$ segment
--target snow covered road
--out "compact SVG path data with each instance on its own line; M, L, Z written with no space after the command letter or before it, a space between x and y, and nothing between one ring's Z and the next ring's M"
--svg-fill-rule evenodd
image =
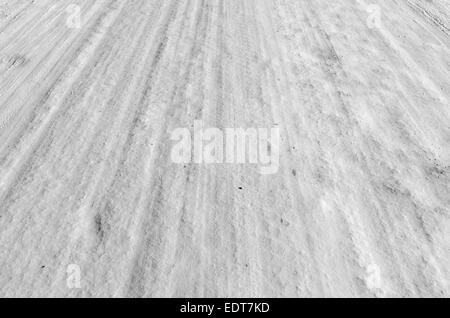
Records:
M191 0L0 0L0 296L141 297L437 297L450 296L450 1L444 0ZM224 128L280 127L280 167L275 174L262 175L254 164L178 164L171 161L172 133L176 128L191 127L200 120L208 127Z

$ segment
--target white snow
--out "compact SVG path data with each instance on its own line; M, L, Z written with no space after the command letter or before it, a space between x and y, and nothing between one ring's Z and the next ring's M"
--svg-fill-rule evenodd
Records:
M362 0L38 0L0 0L0 296L7 297L374 297L450 297L450 1L406 0L402 1ZM196 120L218 130L280 127L280 165L276 174L262 175L254 164L179 164L171 160L172 133L178 129L192 128Z

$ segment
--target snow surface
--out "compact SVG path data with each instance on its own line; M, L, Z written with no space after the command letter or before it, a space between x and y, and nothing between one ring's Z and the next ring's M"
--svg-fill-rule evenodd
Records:
M318 297L449 297L450 289L450 0L77 0L0 0L0 296L137 297ZM191 126L197 119L212 127L270 127L277 124L281 129L280 170L274 175L262 175L254 165L223 164L209 165L177 165L170 160L172 130ZM70 4L80 6L80 28L76 24Z

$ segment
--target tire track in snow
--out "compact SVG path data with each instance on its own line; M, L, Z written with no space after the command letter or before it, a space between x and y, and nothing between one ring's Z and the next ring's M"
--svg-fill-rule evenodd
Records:
M9 152L4 155L0 159L2 166L2 173L0 181L0 199L5 195L5 191L9 189L17 176L23 173L25 164L30 157L40 141L42 136L53 120L58 113L59 107L65 100L75 82L79 80L79 76L83 74L84 68L90 61L90 55L94 53L97 45L101 42L103 36L116 18L119 16L120 10L115 9L116 16L109 16L105 14L96 22L96 26L100 27L99 32L94 35L89 39L92 43L83 43L83 46L77 49L77 53L64 72L56 80L41 99L38 102L39 108L46 104L47 108L42 117L41 113L36 113L26 128L26 130L21 132L19 136L15 138L15 144L7 148ZM104 20L108 21L103 25L99 22ZM24 135L26 134L31 135L25 140ZM35 119L38 123L33 123ZM5 148L1 150L5 153ZM10 159L14 155L15 159ZM26 131L31 129L32 132ZM18 152L21 155L17 156Z
M413 14L395 11L408 5L380 2L384 16L383 23L394 39L366 27L366 12L355 2L341 0L330 3L302 0L208 0L156 1L130 0L113 2L80 2L89 18L80 31L69 32L58 17L60 10L48 11L57 1L46 1L40 8L29 6L13 21L0 25L6 33L0 37L9 49L36 55L20 68L9 69L0 82L0 116L5 117L7 107L15 112L0 133L0 177L4 186L0 191L0 294L10 296L174 296L191 297L202 296L439 296L448 295L450 254L448 250L450 177L446 133L448 91L438 89L446 74L446 59L435 37L429 62L422 59L426 47L419 42L430 31L442 40L445 34L432 25L424 33L425 17L416 26ZM283 140L279 174L261 177L253 167L232 165L180 166L170 163L171 130L192 125L195 118L218 128L280 125ZM82 289L70 290L65 283L67 264L80 265ZM422 3L425 8L445 8L441 1Z

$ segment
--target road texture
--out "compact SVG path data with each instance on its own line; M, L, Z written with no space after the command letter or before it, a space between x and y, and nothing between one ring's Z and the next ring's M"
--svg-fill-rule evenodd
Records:
M137 297L446 297L450 296L450 5L447 0L263 0L0 0L0 296ZM198 119L210 127L281 127L280 167L276 174L264 175L252 164L177 164L171 161L172 130L191 126Z

